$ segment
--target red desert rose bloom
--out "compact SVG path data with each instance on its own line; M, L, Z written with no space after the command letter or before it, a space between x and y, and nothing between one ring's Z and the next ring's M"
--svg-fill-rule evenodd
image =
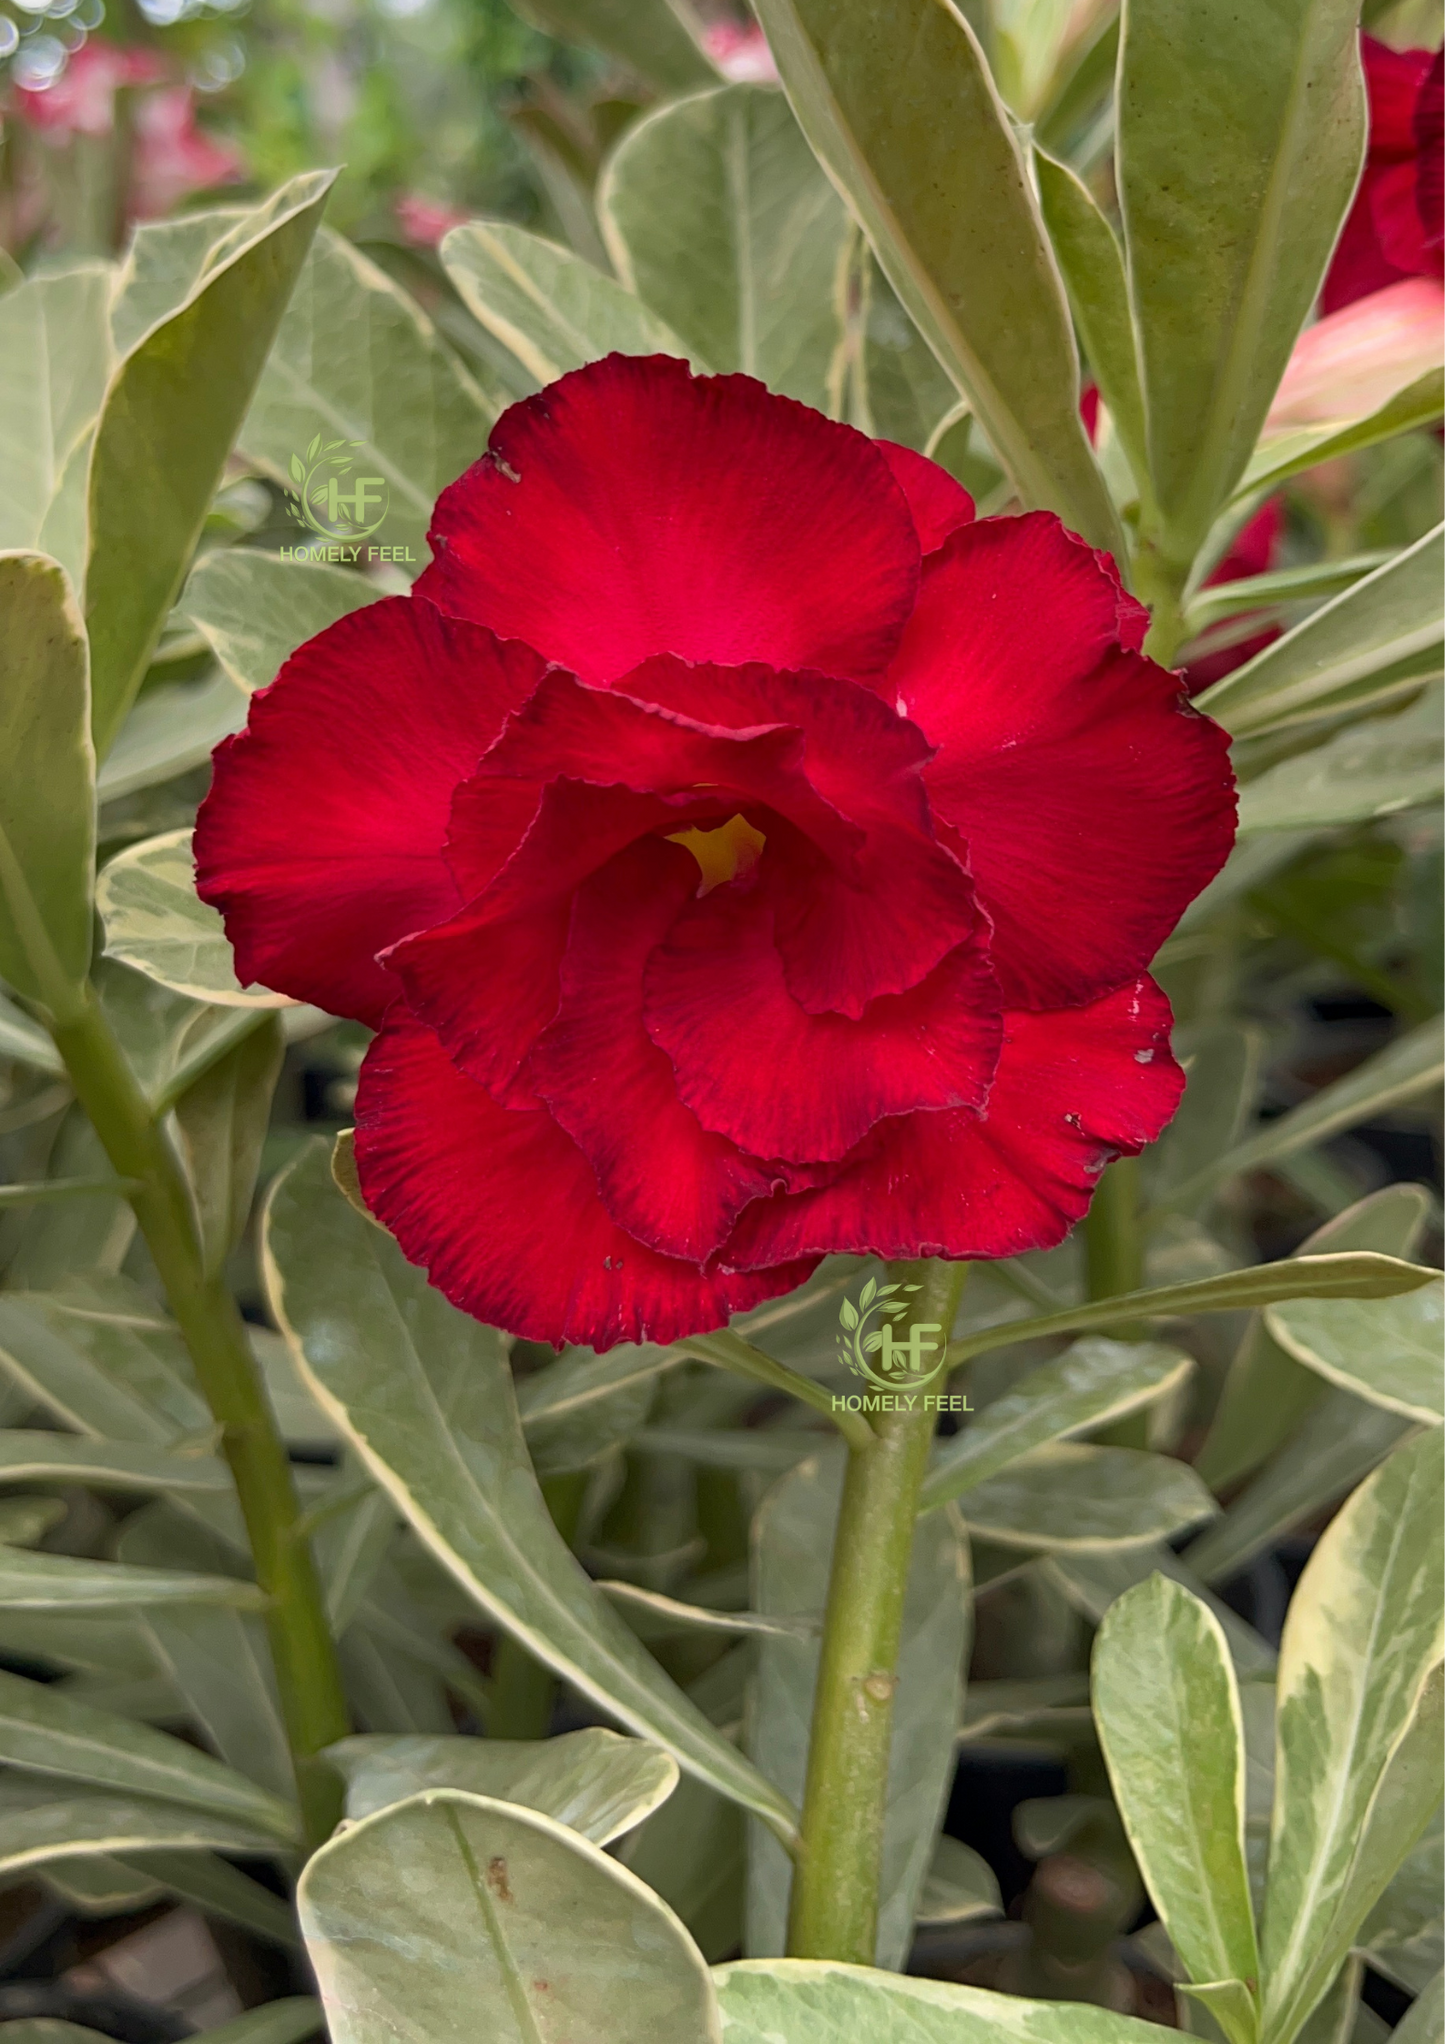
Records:
M1369 140L1363 174L1322 290L1322 308L1327 314L1410 276L1445 276L1445 215L1442 211L1442 144L1445 140L1445 91L1442 87L1442 51L1396 50L1368 36L1361 36L1361 49L1369 101Z
M477 1317L546 1342L668 1341L794 1286L831 1250L991 1259L1057 1243L1084 1211L1104 1163L1157 1137L1181 1094L1166 999L1144 970L1182 910L1225 859L1234 827L1226 738L1139 649L1147 620L1111 565L1047 513L985 520L944 470L735 376L695 377L677 360L612 357L568 376L504 414L482 459L441 496L418 589L351 614L300 649L253 704L247 731L222 745L196 837L201 895L223 911L241 975L375 1027L357 1098L356 1163L365 1200L445 1294Z

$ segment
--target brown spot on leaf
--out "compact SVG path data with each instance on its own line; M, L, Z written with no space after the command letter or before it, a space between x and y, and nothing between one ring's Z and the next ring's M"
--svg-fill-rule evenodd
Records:
M489 1860L486 1872L486 1880L488 1888L501 1902L510 1903L514 1898L509 1884L506 1858L502 1856L495 1856Z

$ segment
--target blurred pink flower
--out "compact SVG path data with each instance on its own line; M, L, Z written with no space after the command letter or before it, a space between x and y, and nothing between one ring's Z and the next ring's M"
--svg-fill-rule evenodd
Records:
M41 89L15 88L14 96L15 111L23 122L63 140L76 133L97 136L108 135L114 127L116 93L119 88L160 84L168 74L164 60L151 51L135 48L120 48L103 40L91 39L73 54L53 84Z
M194 95L188 86L173 86L146 94L137 101L134 118L135 146L132 169L131 210L136 218L161 218L190 193L237 180L245 174L245 160L237 144L204 131L196 124Z
M723 22L710 27L702 38L706 54L723 76L734 82L777 83L778 73L763 31L757 25Z
M1314 323L1297 341L1264 428L1266 436L1294 429L1365 416L1432 369L1445 365L1445 285L1432 277L1409 277L1354 301Z
M394 203L394 209L406 239L415 246L435 248L452 228L464 223L468 216L465 212L415 193L402 195Z

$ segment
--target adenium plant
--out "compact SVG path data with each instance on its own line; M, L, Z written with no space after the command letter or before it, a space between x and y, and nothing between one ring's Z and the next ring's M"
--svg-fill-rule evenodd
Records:
M1052 10L767 0L731 37L658 3L562 11L649 96L585 196L584 254L505 222L426 221L450 334L321 220L329 178L309 172L262 201L141 227L123 262L34 274L0 297L0 978L0 1865L93 1910L170 1897L308 1955L295 1994L237 2019L226 2044L514 2038L521 2044L817 2044L828 2038L1138 2044L1141 1971L1237 2044L1352 2034L1365 1964L1412 2000L1402 2044L1438 2037L1441 1323L1427 1187L1373 1181L1340 1133L1419 1114L1441 1071L1428 913L1439 872L1439 644L1438 56L1362 47L1348 8L1278 9L1257 33L1223 0ZM1026 1738L1064 1758L1072 1793L1019 1805L1015 1837L1039 1866L1015 1926L959 1811L984 1742ZM293 458L340 445L386 522L335 547L287 518ZM1268 1617L1273 1544L1324 1525L1278 1627ZM1339 991L1373 1003L1371 1049L1319 1047ZM1159 1920L1121 1942L1143 1891Z

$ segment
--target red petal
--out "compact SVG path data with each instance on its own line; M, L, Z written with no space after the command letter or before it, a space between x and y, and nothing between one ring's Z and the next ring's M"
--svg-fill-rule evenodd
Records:
M195 842L199 893L224 914L240 977L375 1025L397 992L395 981L373 960L383 947L452 913L461 899L441 854L453 790L491 744L505 719L534 689L543 664L526 646L501 644L485 629L446 617L425 601L395 597L344 617L294 653L273 685L253 698L247 730L217 748L213 784L198 817Z
M992 1259L1053 1246L1086 1211L1101 1169L1115 1155L1135 1152L1156 1138L1176 1109L1185 1080L1168 1047L1169 1005L1154 981L1145 979L1079 1011L1007 1014L1003 1052L984 1116L961 1110L918 1114L880 1124L860 1146L857 1163L824 1188L756 1203L745 1211L718 1262L743 1269L785 1257L841 1251L873 1252L890 1258Z
M690 853L661 839L647 838L620 854L576 893L557 1017L535 1044L522 1075L593 1165L604 1203L621 1225L657 1249L701 1264L717 1248L748 1201L772 1192L780 1174L704 1128L680 1100L669 1058L650 1040L643 1023L643 978L648 959L698 885L698 869Z
M978 922L972 891L957 857L938 842L921 771L930 753L922 733L870 690L813 674L780 674L761 666L690 668L676 661L654 661L626 678L626 692L685 716L706 715L741 731L781 717L804 734L803 766L809 783L832 808L865 832L862 846L831 863L816 848L818 832L804 833L775 816L757 879L775 914L775 935L793 997L812 1014L832 1010L856 1019L871 999L915 987L952 948L972 940Z
M903 445L880 439L875 442L908 502L922 552L925 556L936 550L953 531L975 520L975 501L950 473L932 460Z
M647 1031L676 1071L676 1091L705 1128L716 1131L755 1156L826 1162L843 1157L880 1118L917 1109L983 1105L1002 1039L997 990L982 948L958 947L911 991L871 1001L856 1021L837 1014L809 1015L789 993L769 914L752 891L727 885L685 910L647 964L645 1010Z
M612 356L565 377L505 412L492 433L489 453L441 496L430 536L435 560L417 585L434 603L526 641L588 680L608 683L658 652L727 664L762 658L779 667L815 667L844 676L873 676L887 667L917 591L918 547L906 506L876 448L861 435L741 376L695 378L678 360Z
M1419 95L1428 78L1434 53L1426 49L1397 50L1371 36L1361 35L1361 52L1369 103L1369 158L1375 161L1412 155L1417 147L1415 117Z
M1120 651L1115 634L1116 588L1093 554L1048 513L982 522L955 535L928 567L916 612L887 685L940 750L925 774L936 813L962 834L980 904L994 921L993 960L1009 1005L1048 1009L1080 1004L1138 975L1191 900L1222 865L1233 839L1234 805L1226 734L1189 708L1179 680L1136 653Z
M356 1157L363 1195L411 1260L425 1268L432 1283L464 1311L527 1339L607 1348L621 1341L669 1341L723 1324L730 1314L792 1289L810 1275L814 1258L747 1275L706 1277L686 1262L659 1255L624 1232L609 1216L586 1158L544 1110L509 1112L454 1068L435 1036L397 1004L367 1054L358 1091Z

